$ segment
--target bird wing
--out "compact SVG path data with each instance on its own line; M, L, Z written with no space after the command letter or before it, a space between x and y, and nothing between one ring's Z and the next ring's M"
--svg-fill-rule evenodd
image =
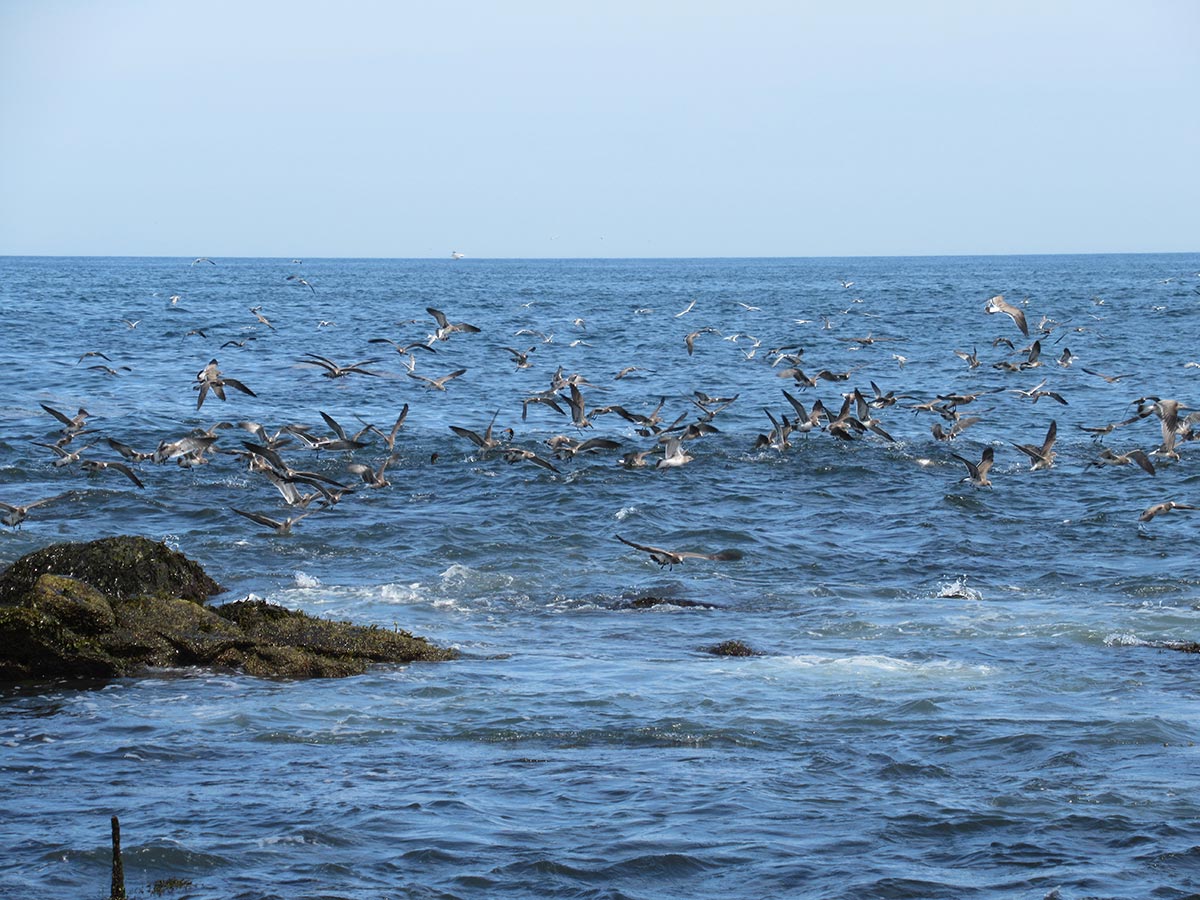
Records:
M1041 449L1041 453L1044 457L1050 451L1055 441L1057 433L1057 427L1056 420L1052 420L1049 426L1046 437Z
M120 462L113 461L107 463L105 467L115 469L123 474L128 478L139 488L145 488L144 484L133 471L130 467Z
M743 558L743 553L735 549L728 549L713 553L703 553L684 551L675 551L673 555L683 558L693 558L717 561L733 561Z
M1144 451L1140 449L1135 449L1128 454L1129 458L1131 459L1146 472L1151 475L1156 475L1156 470L1152 462Z
M471 430L457 426L449 426L450 430L461 437L466 438L481 448L485 448L485 443L482 437L477 433Z
M1029 332L1024 312L1019 308L1011 305L1005 302L1001 301L1001 305L1002 311L1009 315L1017 326L1027 338L1029 336Z
M983 452L980 463L975 468L980 478L985 478L988 472L992 466L994 461L994 449L989 446Z
M403 425L407 417L409 410L409 405L406 403L402 409L391 430L389 437L393 443L398 432Z
M254 392L238 380L226 377L223 380L224 385L231 387L241 392L250 396L257 396Z
M325 422L338 437L344 440L348 439L347 435L343 427L331 416L323 411L318 411Z
M69 426L73 424L71 419L61 412L43 403L41 405L43 409L64 424Z
M244 511L236 508L230 507L232 511L258 524L273 528L277 528L281 527L283 523L261 514Z
M660 554L666 556L673 556L678 555L670 551L651 546L639 544L628 540L619 535L614 535L619 541L635 549L652 554Z

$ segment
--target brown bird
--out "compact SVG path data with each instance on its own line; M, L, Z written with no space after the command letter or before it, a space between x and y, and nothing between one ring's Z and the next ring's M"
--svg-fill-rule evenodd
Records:
M295 274L287 275L285 280L293 282L300 286L308 287L315 295L315 288L307 281L303 278Z
M226 399L223 387L231 387L250 396L257 396L254 392L238 380L222 376L215 357L196 375L197 384L193 385L193 389L199 391L197 410L201 407L210 389L222 402Z
M1156 469L1146 453L1139 448L1120 455L1108 448L1104 448L1098 459L1088 464L1090 468L1111 465L1124 465L1135 463L1150 475L1156 475Z
M1105 375L1097 371L1081 366L1082 371L1100 378L1110 384L1117 383L1124 378L1131 377L1131 373L1127 373L1120 375L1111 376Z
M686 335L684 339L687 351L689 356L693 355L694 349L694 342L700 335L710 333L715 333L716 329L712 327L705 327Z
M466 373L468 369L462 368L444 376L435 379L431 379L414 373L408 373L408 377L412 378L419 381L425 382L431 390L447 391L446 384L450 381Z
M931 427L932 436L936 439L942 441L948 441L953 440L967 428L980 421L980 417L973 416L955 419L949 431L944 431L940 423L934 423Z
M262 306L250 307L250 312L255 315L256 319L262 324L266 325L272 331L276 330L274 325L261 312Z
M308 510L295 516L289 517L282 520L276 520L261 514L245 511L230 507L232 511L256 523L272 529L278 534L282 535L291 533L292 527L303 518L311 514L314 510Z
M1032 460L1031 471L1051 468L1056 454L1051 450L1055 442L1057 430L1056 421L1052 420L1049 426L1044 442L1041 446L1013 444L1014 447L1029 456Z
M0 509L6 510L6 514L0 521L9 526L15 528L19 527L21 523L27 519L29 511L38 507L47 505L68 495L64 493L22 505L16 505L0 502Z
M114 461L88 460L82 460L81 465L84 470L90 473L97 473L107 469L111 469L121 473L134 483L137 488L144 488L144 485L131 468L123 463Z
M987 476L994 460L994 449L989 446L984 449L980 462L976 464L956 454L950 454L966 466L969 474L960 481L970 481L975 487L992 487L991 483Z
M323 377L334 379L356 374L379 377L379 373L372 372L361 367L380 361L377 357L342 366L327 358L311 353L304 354L308 359L300 360L297 364L314 365L327 370L321 373Z
M967 363L970 368L977 368L980 364L977 353L977 349L973 348L972 352L969 354L964 351L958 350L953 351L955 355Z
M493 416L482 436L473 430L458 426L448 426L454 433L472 442L485 454L493 450L499 449L504 446L504 442L493 435L495 421L498 415L498 410ZM514 435L512 428L501 429L501 434L507 434L510 441Z
M477 333L481 330L473 325L464 322L456 323L450 323L444 313L437 309L430 307L425 311L433 316L438 326L434 334L430 336L430 341L445 341L454 333L458 332L467 333Z
M376 470L369 465L361 463L351 463L346 467L349 472L359 475L367 487L378 488L389 486L390 482L386 481L385 472L389 464L395 459L395 455L388 455Z
M1142 512L1139 517L1139 522L1148 522L1158 515L1175 509L1186 510L1195 510L1200 509L1198 506L1183 504L1172 501L1167 501L1149 507Z
M662 567L673 567L682 563L687 559L700 559L716 561L732 561L741 559L743 555L741 551L730 549L720 551L716 553L700 553L688 551L673 551L661 548L636 543L628 540L619 535L615 535L617 540L635 549L649 554L651 559Z
M501 348L505 350L513 357L513 361L516 365L518 370L532 367L533 364L529 361L528 356L535 351L536 347L532 346L523 352L506 346Z

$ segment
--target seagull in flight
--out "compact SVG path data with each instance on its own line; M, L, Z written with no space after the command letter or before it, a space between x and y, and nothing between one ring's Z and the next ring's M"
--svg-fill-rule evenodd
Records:
M1032 460L1031 471L1051 468L1056 454L1051 450L1056 440L1057 428L1056 421L1052 420L1048 428L1046 436L1040 448L1034 445L1012 444L1015 448L1026 454Z
M29 511L35 508L46 505L65 497L67 492L22 505L16 505L0 502L0 509L7 512L0 520L4 524L14 528L19 527L21 523L27 519Z
M969 474L960 481L969 481L976 487L992 487L991 483L987 476L994 460L994 449L989 446L984 449L980 463L974 463L957 454L950 454L956 459L963 463L967 468Z
M985 313L989 314L1002 313L1011 317L1014 322L1024 335L1028 338L1029 332L1025 315L1023 310L1005 301L1003 295L996 295L989 299L985 306Z
M286 518L282 520L276 520L262 514L244 511L236 508L230 507L232 511L256 523L272 529L279 535L290 534L293 526L302 519L314 511L309 509L298 515Z
M734 561L742 558L743 554L737 550L725 550L714 553L702 553L687 551L674 551L662 548L640 544L626 539L619 535L615 535L616 539L630 547L649 554L650 558L660 566L672 568L676 565L682 564L686 559L699 559L715 561Z
M408 377L424 382L428 385L429 389L443 391L447 391L446 384L451 380L459 377L467 372L467 368L461 368L447 375L435 379L431 379L414 373L408 373Z
M201 257L193 260L190 266L194 266L200 263L208 263L213 265L217 265L214 261L209 258L205 257Z
M250 312L255 315L256 319L262 324L266 325L272 331L276 330L274 325L268 320L266 316L261 313L262 306L250 307Z
M1147 522L1151 520L1156 516L1176 509L1185 510L1195 510L1200 509L1198 506L1179 503L1175 501L1168 501L1147 507L1139 516L1139 522Z

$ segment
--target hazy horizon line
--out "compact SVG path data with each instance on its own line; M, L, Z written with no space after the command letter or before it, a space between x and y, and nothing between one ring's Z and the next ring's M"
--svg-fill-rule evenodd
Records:
M787 256L776 255L754 256L749 255L641 256L464 256L453 259L449 254L436 256L384 256L256 255L215 254L215 259L239 260L272 259L331 260L443 261L450 262L491 261L589 261L668 260L688 261L705 260L870 259L923 259L946 258L1002 257L1105 256L1175 256L1200 255L1199 250L1126 251L1036 251L1014 252L989 251L971 252L858 254L801 255ZM188 254L139 254L51 253L0 251L0 258L93 259L172 259L190 260L198 258Z

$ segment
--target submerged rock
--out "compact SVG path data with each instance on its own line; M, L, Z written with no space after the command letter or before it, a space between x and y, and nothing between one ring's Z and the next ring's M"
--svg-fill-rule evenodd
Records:
M163 545L145 539L119 537L79 544L60 544L26 555L0 574L0 680L67 677L114 677L132 674L149 667L209 666L235 669L264 677L334 677L360 673L372 664L454 659L456 653L404 632L323 620L263 602L242 601L209 608L203 600L222 589L196 563Z
M1151 645L1160 647L1164 649L1168 649L1186 653L1200 654L1200 643L1189 641L1161 641L1157 642L1150 642Z
M755 650L740 640L727 640L720 643L704 648L704 652L714 655L736 657L758 656L763 655L760 651Z
M631 599L619 601L615 608L622 609L647 609L662 606L672 606L682 608L691 608L714 609L718 608L715 604L679 598L644 596Z

